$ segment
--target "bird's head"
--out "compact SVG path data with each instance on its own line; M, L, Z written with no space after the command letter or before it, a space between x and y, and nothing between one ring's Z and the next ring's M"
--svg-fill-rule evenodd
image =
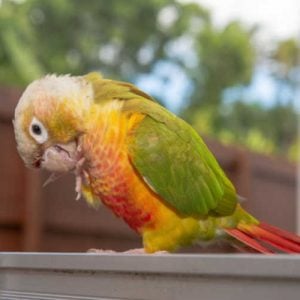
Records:
M75 167L78 160L78 138L84 131L84 118L90 107L93 100L93 91L91 85L82 77L47 75L47 76L32 83L27 87L20 99L15 111L15 116L13 121L18 152L27 166L44 168L50 171L62 172L71 170Z

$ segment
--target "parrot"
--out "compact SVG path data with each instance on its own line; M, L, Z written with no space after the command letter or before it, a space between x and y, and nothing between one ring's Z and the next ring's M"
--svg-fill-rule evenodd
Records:
M101 203L122 219L136 232L141 236L143 246L140 253L174 252L183 247L223 239L250 252L267 254L282 253L300 253L300 237L287 231L260 221L242 208L240 198L233 184L225 174L214 156L198 133L188 123L165 108L154 99L133 84L105 78L98 71L79 76L49 74L30 83L21 96L16 106L13 123L18 153L28 168L45 169L55 175L51 180L60 174L71 172L75 175L75 189L79 199L82 195L90 206L98 207Z

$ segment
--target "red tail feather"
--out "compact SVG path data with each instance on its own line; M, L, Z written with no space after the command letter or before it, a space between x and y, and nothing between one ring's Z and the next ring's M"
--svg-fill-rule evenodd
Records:
M289 241L293 241L296 243L300 245L300 236L298 236L294 234L284 230L268 224L266 223L260 222L260 227L266 230L282 237L291 240Z
M269 225L265 223L261 223L258 225L252 225L240 223L236 229L227 229L225 230L228 234L237 239L258 252L267 254L274 252L270 249L274 249L280 252L288 253L292 254L296 253L300 253L300 237L291 233L281 229L274 226Z
M261 245L261 244L254 239L238 229L225 229L226 233L240 241L246 245L257 251L261 253L268 254L270 254L274 252L270 250Z

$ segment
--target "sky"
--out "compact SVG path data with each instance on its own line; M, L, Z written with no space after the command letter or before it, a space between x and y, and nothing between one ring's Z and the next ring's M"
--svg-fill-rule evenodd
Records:
M262 33L268 37L278 39L284 39L292 36L300 38L300 0L193 0L180 0L180 2L195 2L203 5L211 10L215 24L222 26L232 19L238 19L249 25L260 24L262 27Z
M191 2L199 3L210 10L214 24L218 26L222 27L232 20L239 20L249 26L259 25L259 31L257 35L257 41L261 47L265 46L266 50L277 40L281 40L293 37L300 38L300 0L177 0L184 3ZM155 96L155 91L165 99L172 98L171 104L166 100L166 106L170 109L176 112L180 109L183 96L187 91L188 87L180 83L185 82L183 75L179 73L171 66L160 64L154 68L153 76L141 76L137 82L137 84L151 94ZM277 91L277 87L269 74L268 66L257 66L251 85L247 90L247 101L261 101L264 105L269 106L273 104ZM160 75L173 74L166 86L159 78ZM169 97L163 97L167 90Z

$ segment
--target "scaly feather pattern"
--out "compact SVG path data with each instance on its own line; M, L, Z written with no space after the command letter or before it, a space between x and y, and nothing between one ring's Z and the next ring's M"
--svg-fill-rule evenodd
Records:
M83 135L80 141L82 150L85 154L87 168L89 176L89 184L94 194L119 217L123 218L131 228L144 235L144 244L148 252L154 252L160 249L174 250L182 245L191 243L199 234L199 229L198 220L193 218L182 218L171 209L165 205L159 196L153 192L143 179L136 171L130 161L128 155L126 141L127 134L143 119L143 115L137 114L129 115L121 112L121 103L117 101L114 103L109 103L102 106L97 105L91 113L87 127L87 134Z

